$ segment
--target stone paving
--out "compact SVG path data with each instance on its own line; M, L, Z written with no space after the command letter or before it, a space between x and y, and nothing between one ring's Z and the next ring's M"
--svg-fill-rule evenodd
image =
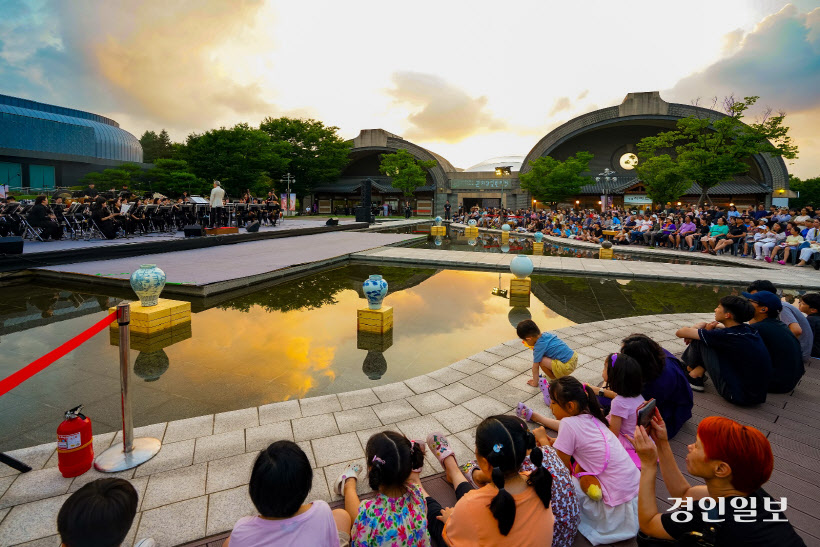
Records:
M516 338L434 372L401 382L341 394L287 401L241 410L152 425L136 429L136 435L157 437L164 443L158 456L136 469L112 475L104 475L93 470L75 479L63 479L58 470L54 443L9 452L35 469L22 475L7 467L0 467L0 545L56 546L60 543L56 533L56 514L68 495L86 483L103 476L117 476L130 480L140 494L139 512L124 545L131 546L136 538L153 536L161 547L171 546L229 530L238 518L255 512L246 491L252 463L259 450L278 438L294 440L305 450L314 469L314 484L308 499L337 500L332 483L349 462L364 463L364 446L370 434L390 428L414 439L421 439L436 430L448 434L459 462L473 458L475 428L487 415L511 413L520 400L549 416L540 391L525 384L531 373L532 355ZM601 359L608 353L619 349L621 338L634 332L646 333L672 352L680 352L685 344L674 336L676 328L712 318L710 314L677 314L645 316L575 325L555 332L579 353L579 366L574 375L584 382L601 382ZM93 443L97 454L122 439L120 433L97 434ZM422 475L426 477L441 471L438 462L428 453ZM361 494L367 490L366 481L358 481Z
M820 290L820 276L811 268L800 268L769 270L759 270L751 268L729 268L721 266L690 265L654 262L607 260L552 256L530 256L534 265L533 274L600 276L612 278L694 282L745 285L754 280L763 278L771 280L779 288ZM478 269L486 271L509 271L509 264L516 254L478 253L467 251L446 251L435 249L426 249L390 247L370 250L352 254L351 258L358 262L375 262L381 264L399 264L457 269Z

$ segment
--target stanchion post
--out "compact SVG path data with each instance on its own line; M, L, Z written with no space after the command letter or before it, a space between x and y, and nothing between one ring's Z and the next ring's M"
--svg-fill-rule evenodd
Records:
M93 464L96 470L104 472L117 472L133 468L147 461L157 454L162 446L160 440L152 438L133 438L133 419L130 393L129 388L131 371L129 362L130 338L129 326L130 322L130 305L126 302L121 302L117 308L117 318L119 329L119 349L120 365L123 445L121 449L118 445L113 446L98 456Z

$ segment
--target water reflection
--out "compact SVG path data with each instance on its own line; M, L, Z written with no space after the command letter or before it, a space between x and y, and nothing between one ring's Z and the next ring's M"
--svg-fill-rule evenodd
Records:
M136 426L265 404L294 398L341 392L398 381L436 370L492 346L516 337L513 325L529 316L544 330L558 329L576 323L646 314L712 311L718 298L737 290L730 287L575 277L532 276L532 299L529 308L510 308L508 300L491 294L492 287L508 288L511 275L484 272L365 266L336 268L225 301L196 313L187 331L171 331L168 338L132 339L131 358L138 381L133 383ZM119 422L118 358L113 335L100 334L0 400L0 447L6 450L52 440L55 411L84 403L98 433L114 430ZM4 327L0 357L0 377L7 376L97 322L117 299L104 296L25 285L0 289L0 319ZM388 335L363 338L356 328L356 310L366 305L360 284L371 274L382 274L391 286L384 304L394 307L394 329ZM53 312L47 320L32 299Z

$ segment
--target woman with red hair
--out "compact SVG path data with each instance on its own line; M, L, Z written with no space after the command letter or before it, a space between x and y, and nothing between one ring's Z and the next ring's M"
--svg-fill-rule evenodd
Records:
M689 445L686 466L688 474L704 479L705 485L691 486L677 466L668 439L666 427L658 412L647 429L637 426L633 443L642 462L638 506L640 532L637 543L641 546L678 545L678 541L699 538L697 545L805 547L804 542L785 518L786 501L772 498L761 488L771 475L774 462L770 443L760 431L723 417L712 416L701 421L698 427L695 443ZM655 492L658 460L664 481L674 506L667 514L658 510Z

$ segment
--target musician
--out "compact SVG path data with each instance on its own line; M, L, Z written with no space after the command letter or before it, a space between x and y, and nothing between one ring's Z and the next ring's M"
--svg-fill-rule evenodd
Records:
M213 184L213 188L210 194L210 200L211 214L210 223L211 227L219 226L223 217L223 211L224 205L223 200L225 196L225 191L221 187L220 181L214 179Z
M32 227L41 229L41 238L48 239L58 240L62 238L62 230L60 226L56 221L56 217L48 207L48 198L44 195L39 195L35 200L35 204L29 212L26 220Z
M270 216L272 221L273 226L276 226L276 221L280 218L281 210L281 205L278 199L273 195L269 203L269 207L271 212Z
M129 190L127 185L123 185L122 189L119 194L120 199L121 198L127 202L132 197L133 193Z
M106 239L115 239L117 235L117 227L114 220L118 215L114 213L108 207L104 198L98 197L95 201L94 206L92 209L92 218Z
M135 228L139 228L141 234L146 234L148 227L148 221L145 216L142 200L138 200L133 203L128 215L128 221L129 233L132 234L135 232Z
M99 193L96 189L95 187L95 183L92 182L91 181L85 191L85 195L93 199L97 197Z

